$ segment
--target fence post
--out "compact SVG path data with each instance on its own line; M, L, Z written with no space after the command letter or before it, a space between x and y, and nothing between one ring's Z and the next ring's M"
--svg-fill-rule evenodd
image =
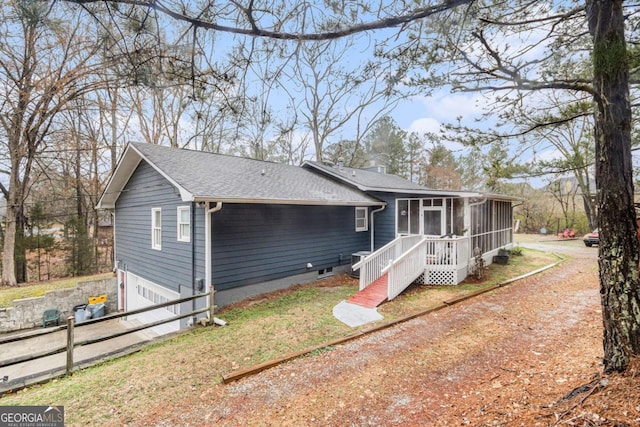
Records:
M215 291L212 284L211 286L210 284L209 301L209 319L211 324L213 324L214 314L215 305L214 304L214 295Z
M67 319L67 351L66 374L70 376L73 371L73 361L74 339L74 316L68 316Z

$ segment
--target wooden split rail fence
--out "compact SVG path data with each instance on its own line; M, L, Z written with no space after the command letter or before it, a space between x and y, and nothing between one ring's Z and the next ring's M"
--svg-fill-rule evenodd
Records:
M213 324L214 298L215 290L182 298L130 311L111 314L99 318L86 320L76 325L74 316L69 316L66 320L66 324L37 331L18 334L0 338L0 344L16 343L24 340L35 339L44 335L51 334L66 329L66 345L44 350L35 354L23 355L0 361L0 369L6 367L66 352L66 375L72 374L74 366L74 349L78 347L93 344L112 339L185 318L191 317L203 313L208 313L211 325ZM146 312L195 300L201 298L208 298L208 307L190 311L186 313L153 322L147 323L93 338L76 341L74 334L76 328L92 325L98 323Z

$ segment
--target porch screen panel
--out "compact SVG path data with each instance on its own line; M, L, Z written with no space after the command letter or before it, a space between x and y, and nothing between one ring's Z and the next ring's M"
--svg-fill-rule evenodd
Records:
M483 253L491 251L505 246L512 243L512 211L511 202L497 201L491 201L483 204L473 206L471 210L472 220L471 225L472 243L474 248L479 247Z
M397 200L397 233L398 235L405 234L405 235L409 233L409 200Z
M495 202L496 206L496 221L495 228L499 247L512 243L512 211L510 202Z
M409 234L420 234L420 200L410 200L410 206L409 227Z
M487 207L488 211L486 217L486 223L485 234L487 237L489 243L488 245L490 251L498 247L496 234L492 231L496 230L493 227L496 213L495 206L495 201L490 202L492 203L487 203Z
M504 221L501 203L496 201L494 204L495 212L494 219L495 223L494 227L496 239L496 247L502 246L503 234L503 229L504 229L503 225Z
M453 235L460 236L464 235L464 204L462 200L457 198L445 198L446 213L445 211L446 225L445 232Z
M433 235L440 236L442 229L442 214L441 210L424 210L424 235Z
M473 238L473 247L479 247L483 253L487 252L493 249L492 237L490 232L491 220L491 202L485 202L472 207L472 216L471 231Z

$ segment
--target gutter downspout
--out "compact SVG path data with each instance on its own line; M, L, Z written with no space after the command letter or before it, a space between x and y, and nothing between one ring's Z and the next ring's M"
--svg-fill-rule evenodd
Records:
M212 274L211 246L212 242L211 231L211 214L212 214L221 210L223 206L223 202L216 202L215 208L209 208L211 202L206 202L205 207L205 279L206 287L210 292L214 291L211 278ZM209 307L209 313L213 313L214 307ZM208 301L212 302L214 298L210 297ZM213 318L208 320L213 321Z
M116 272L118 268L118 264L116 254L115 252L116 248L116 216L115 209L113 209L110 213L112 224L112 254L111 252L112 258L112 263L113 271Z
M374 221L374 214L382 211L387 207L383 205L381 208L374 210L371 211L371 226L370 241L371 239L370 247L372 254L375 250L374 243L374 234L375 230Z
M116 215L115 208L110 212L112 221L112 257L113 271L116 277L116 281L118 290L118 296L119 300L117 300L116 305L119 312L126 311L125 298L126 293L125 290L125 279L126 273L123 266L122 272L120 269L120 264L117 259L116 250Z
M191 271L192 297L197 294L196 287L197 286L196 281L196 246L196 234L190 229L191 249L191 263L192 267ZM190 228L195 229L196 206L196 202L191 202L190 210ZM192 312L196 311L196 301L194 297L191 301L192 305ZM193 314L192 319L193 325L195 326L197 320L197 316Z

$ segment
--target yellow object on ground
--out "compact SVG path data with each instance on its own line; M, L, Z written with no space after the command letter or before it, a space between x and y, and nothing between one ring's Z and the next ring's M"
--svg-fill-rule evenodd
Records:
M89 297L88 299L88 303L90 304L94 304L105 303L107 300L107 295L105 294L100 295L95 297Z

